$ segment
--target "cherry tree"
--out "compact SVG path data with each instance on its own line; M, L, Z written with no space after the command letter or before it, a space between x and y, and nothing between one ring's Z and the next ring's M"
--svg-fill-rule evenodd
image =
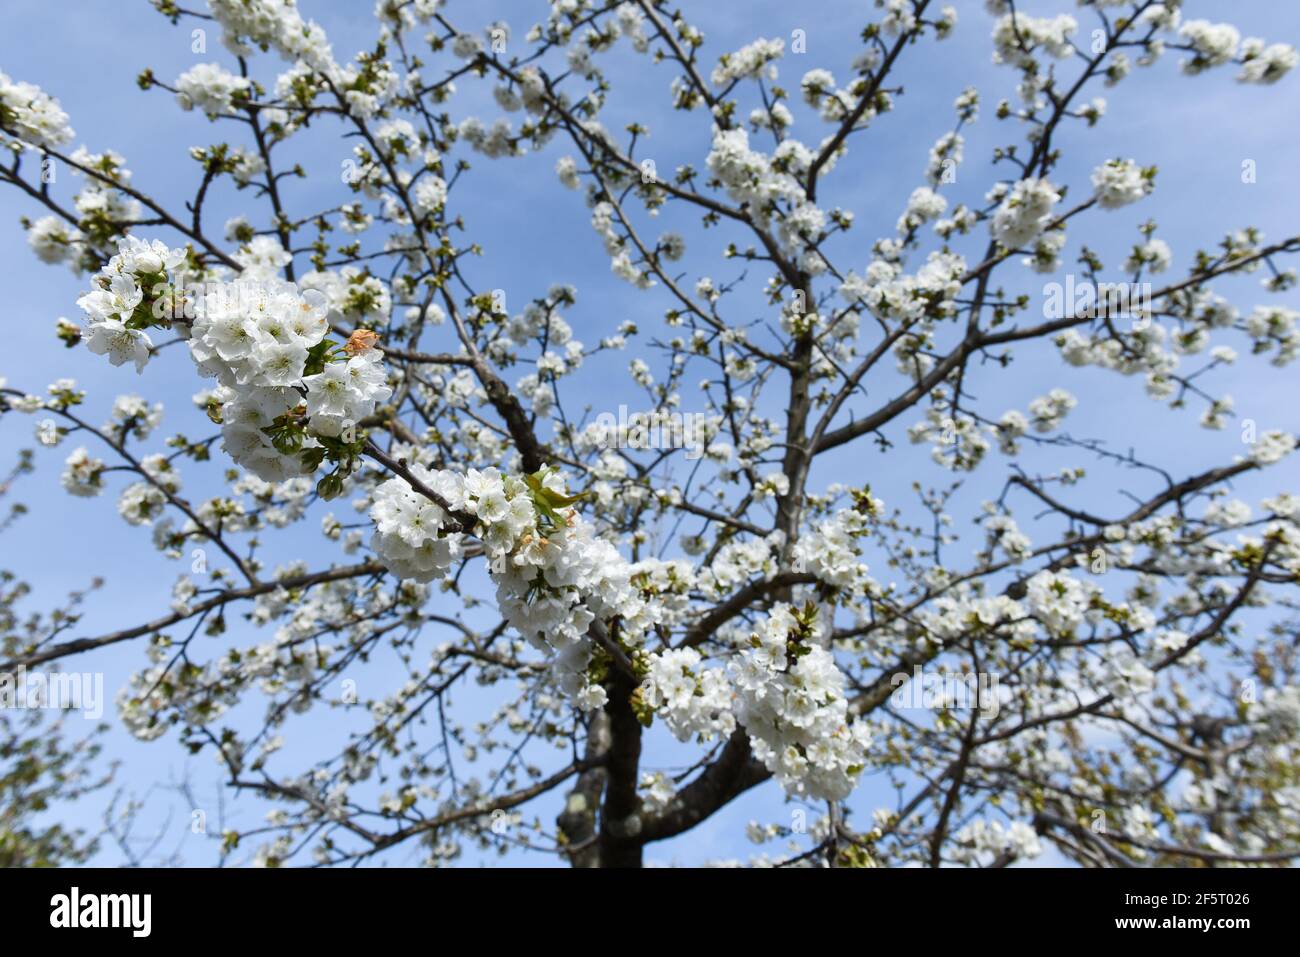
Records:
M800 61L804 31L721 50L665 0L555 0L526 34L443 0L378 0L374 35L350 61L293 0L210 0L204 10L153 0L171 26L219 33L222 50L175 78L142 71L139 86L195 115L197 145L175 161L194 185L184 208L168 208L108 144L81 145L53 90L0 73L0 179L15 188L32 253L85 278L57 338L120 368L123 395L89 396L73 381L2 384L0 412L34 417L38 443L67 451L60 482L70 495L107 498L179 566L171 606L76 638L41 622L5 644L5 669L50 667L110 646L139 665L116 699L116 721L135 735L212 756L231 789L269 802L265 823L220 834L221 854L265 864L360 863L401 847L437 864L481 848L535 854L578 866L630 866L754 792L770 798L748 830L765 864L1007 866L1048 849L1084 865L1284 864L1300 854L1300 715L1293 588L1300 573L1300 500L1281 486L1296 436L1263 428L1217 466L1196 471L1064 431L1077 367L1142 380L1148 397L1221 430L1234 411L1213 373L1239 360L1281 369L1300 351L1292 294L1300 235L1161 236L1155 170L1134 141L1081 179L1066 172L1061 144L1104 131L1105 99L1150 70L1270 87L1296 66L1296 50L1196 17L1177 0L1085 0L1044 17L1011 0L948 7L925 0L877 0L849 62ZM563 190L627 291L612 319L559 274L548 288L509 288L461 193L479 166L546 151L556 156L552 183L519 182L520 202L539 189ZM992 56L1015 84L1015 98L988 103L973 86L959 93L927 163L890 172L899 220L893 234L867 237L827 195L854 178L904 96L901 64L940 56L956 30L991 32ZM161 436L165 398L130 391L148 363L189 364L209 434ZM1026 356L1059 364L1061 387L1010 410L979 399ZM1126 259L1107 262L1077 237L1108 231L1114 209L1151 205ZM630 71L651 78L671 131L606 120L646 106L618 92ZM998 125L990 179L960 174L970 126ZM609 368L624 368L646 409L618 420L599 398ZM293 526L320 529L309 558L273 565L261 555ZM917 476L911 500L884 501L865 478L880 469ZM1233 481L1263 469L1274 491L1250 504L1232 496ZM248 210L215 229L204 211L223 193ZM337 185L327 204L307 204L296 184L307 177ZM689 163L656 162L651 145L691 143ZM1222 283L1255 276L1256 299L1230 302ZM1069 274L1062 308L1048 309L1037 289ZM285 158L300 141L317 142L318 171ZM1109 471L1107 492L1086 494L1085 465ZM1024 465L1026 450L1050 451L1050 471ZM376 688L375 659L400 662Z

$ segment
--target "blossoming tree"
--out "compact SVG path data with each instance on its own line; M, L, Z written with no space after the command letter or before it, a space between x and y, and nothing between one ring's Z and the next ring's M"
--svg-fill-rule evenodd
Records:
M1297 52L1188 15L1177 0L1080 0L1073 12L1039 18L1004 0L959 11L925 0L880 0L851 62L818 64L779 86L800 35L720 51L664 0L558 0L524 36L438 0L378 0L374 43L347 61L293 0L209 0L206 11L153 0L171 24L219 31L225 53L172 79L144 71L139 86L207 117L224 141L193 149L193 199L168 209L107 144L81 145L53 93L0 73L0 175L36 212L24 221L33 253L85 276L80 322L60 321L58 337L119 367L125 388L146 363L190 363L211 435L157 440L163 405L124 393L98 428L75 382L4 384L0 412L36 414L40 443L69 446L61 482L73 496L116 496L120 515L182 564L171 606L113 630L70 638L42 629L5 645L9 667L39 668L115 644L141 666L117 700L119 720L140 739L169 738L217 758L230 785L275 804L264 827L222 835L223 850L271 863L350 863L406 846L442 862L470 847L525 848L579 866L636 866L656 843L687 833L757 788L796 810L749 828L775 862L1004 866L1052 847L1085 864L1285 863L1300 853L1300 703L1290 609L1300 565L1300 500L1281 488L1253 507L1230 496L1232 480L1286 459L1296 437L1263 429L1234 458L1192 473L1059 431L1077 399L1063 387L1009 412L980 401L981 386L1038 347L1062 364L1144 379L1151 400L1202 410L1202 425L1221 429L1233 406L1201 373L1248 355L1284 367L1300 350L1297 313L1277 300L1294 289L1300 236L1263 238L1255 229L1170 243L1149 220L1125 260L1108 262L1070 237L1131 203L1155 204L1156 169L1118 155L1078 182L1063 174L1061 142L1100 124L1100 86L1122 91L1132 69L1211 73L1270 86L1296 65ZM659 329L586 314L573 286L529 290L517 313L466 266L492 246L466 238L476 212L456 196L475 154L498 160L557 149L556 177L598 235L629 300L663 315ZM953 31L992 29L993 58L1018 81L1018 98L988 107L973 87L962 92L925 168L895 171L901 212L893 235L861 237L851 211L825 203L903 96L899 64L938 55ZM621 350L654 415L701 410L676 447L656 448L594 420L584 369ZM663 82L678 139L698 143L697 163L656 169L644 125L604 126L620 102L614 73L628 61ZM293 142L341 133L347 173L328 205L295 208ZM1145 305L1117 310L1107 297L1044 317L1030 279L1069 271L1083 284L1146 283ZM297 522L318 522L327 544L308 560L267 568L257 547ZM991 182L960 176L966 128L983 119L1002 131ZM1088 460L1129 467L1133 488L1083 503L1075 490ZM864 477L883 468L954 475L917 485L915 501L883 501ZM950 481L984 486L973 543L953 530ZM356 718L323 756L306 716L334 709ZM354 676L391 651L405 677L380 690ZM249 207L214 233L203 210L224 189ZM1218 291L1226 278L1264 276L1258 302L1233 304ZM700 238L652 230L661 210L694 217ZM1060 468L1034 473L1017 464L1025 446L1053 448ZM465 88L492 90L496 116L457 112ZM186 498L181 478L216 471L220 494ZM905 707L908 681L947 688L919 711ZM77 177L68 196L40 176L50 164ZM669 771L643 758L653 747L681 758Z

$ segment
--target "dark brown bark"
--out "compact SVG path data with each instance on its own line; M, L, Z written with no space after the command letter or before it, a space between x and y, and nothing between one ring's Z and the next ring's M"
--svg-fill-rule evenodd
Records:
M642 727L632 708L631 696L636 687L635 679L615 669L607 686L608 700L604 710L609 722L610 748L606 765L608 774L599 837L600 867L641 867L644 838L641 833L640 802L637 789Z
M592 766L580 775L577 782L566 798L565 808L557 818L557 824L570 864L576 868L592 868L601 866L596 826L599 808L607 777L607 773L603 763L608 756L610 744L609 719L603 711L593 717L588 727L584 759Z

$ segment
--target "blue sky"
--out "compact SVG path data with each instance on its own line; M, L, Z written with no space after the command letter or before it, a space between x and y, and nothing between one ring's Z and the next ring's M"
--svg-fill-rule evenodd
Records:
M1085 195L1089 170L1108 157L1125 156L1161 168L1154 198L1071 229L1068 264L1084 241L1113 264L1136 239L1135 225L1152 216L1176 254L1171 276L1184 272L1196 246L1212 247L1226 231L1256 224L1270 240L1295 233L1300 203L1294 161L1300 150L1295 76L1267 89L1234 84L1231 67L1194 78L1180 76L1174 55L1107 91L1108 113L1094 131L1075 123L1058 138L1067 156L1055 177ZM197 62L234 63L211 32L206 55L191 52L190 21L175 29L146 4L62 0L9 0L0 42L0 70L58 96L82 142L95 151L110 147L125 155L137 186L178 210L199 180L186 149L233 135L195 113L182 113L165 91L141 92L134 79L147 66L168 83ZM889 235L935 138L953 126L952 99L970 84L982 92L981 119L965 131L967 160L949 197L976 206L992 181L989 152L1017 132L991 115L998 98L1013 96L1014 73L990 64L990 19L976 0L956 0L960 20L955 36L941 45L928 40L906 54L895 79L905 90L896 110L853 141L850 154L827 180L821 202L855 211L856 227L840 247L840 260L861 271L874 238ZM579 196L558 188L552 168L566 146L558 141L540 155L502 162L469 155L473 169L456 188L452 202L486 252L472 274L485 288L504 288L514 309L558 281L576 285L579 301L565 316L589 345L627 318L653 330L667 303L659 294L638 294L613 276ZM1144 398L1141 380L1063 367L1048 348L1020 350L1011 375L975 368L968 383L982 413L995 415L1061 385L1081 398L1065 429L1079 437L1104 436L1117 451L1133 447L1175 473L1190 473L1241 454L1237 420L1300 432L1293 374L1250 361L1216 372L1212 391L1232 393L1239 418L1220 433L1198 428L1199 408L1173 412ZM67 444L37 453L39 471L16 491L33 512L3 537L3 566L17 568L34 586L33 607L46 607L99 574L107 584L87 602L77 634L98 635L164 612L179 568L152 551L147 530L124 525L107 497L90 501L68 497L56 485ZM134 392L167 405L166 419L147 451L178 430L194 438L210 431L187 400L202 384L178 351L150 364L139 378L81 350L66 351L52 333L56 318L73 317L85 281L32 257L16 219L43 212L12 189L0 192L0 261L7 263L7 342L0 372L14 386L40 392L57 377L73 376L87 392L91 420L103 421L115 395ZM781 82L792 90L805 70L827 66L842 80L869 12L867 3L787 3L704 4L691 16L707 37L705 62L756 37L807 32L808 53L781 62ZM624 47L607 59L614 93L602 120L612 130L635 118L652 129L645 152L662 170L687 161L702 169L708 146L708 118L669 110L670 68L627 57ZM928 464L928 448L906 446L907 416L890 432L896 449L886 456L866 446L832 456L813 473L813 489L837 480L868 481L890 505L908 500L910 482L943 480ZM767 784L679 840L649 849L649 859L692 861L749 854L740 826L748 819L789 820L774 786ZM211 794L216 771L209 754L187 760L172 737L144 745L114 730L108 749L122 764L118 782L139 795L156 783L189 776L198 794ZM302 212L339 195L338 169L351 147L328 129L293 148L311 174L285 186L288 205ZM1300 43L1300 5L1267 0L1228 4L1190 1L1186 16L1227 17L1247 36ZM623 372L629 354L597 358L574 381L567 401L602 410L639 399ZM300 0L301 10L327 27L337 58L348 57L373 35L367 2ZM742 270L718 256L727 236L690 227L690 218L668 211L662 221L687 233L687 263L725 281ZM520 36L545 10L543 3L451 3L448 16L468 29L502 16ZM1142 490L1144 480L1099 462L1086 462L1092 479L1078 490L1080 505L1118 511L1122 489ZM170 841L194 864L212 860L211 848L184 838L185 807L155 791L139 830L173 812ZM319 518L328 510L343 514L347 503L319 504L297 529L267 549L275 561L320 553ZM67 665L104 671L110 692L143 663L142 649L129 643ZM999 492L1006 465L996 460L962 490L952 509L961 520ZM348 726L343 716L326 716L290 738L285 760L306 758ZM0 421L0 467L32 442L33 419L10 414ZM489 84L467 81L451 109L494 118ZM1296 482L1284 465L1237 488L1247 502ZM1266 301L1255 276L1221 286L1243 311ZM248 205L229 189L215 196L205 218L215 226ZM1019 461L1029 471L1060 468L1057 450L1030 448ZM862 817L889 798L888 791L865 785L850 803ZM1038 294L1044 279L1012 267L1007 288ZM245 826L261 816L259 803L240 797L228 810ZM792 133L814 143L828 131L805 113ZM763 318L767 309L753 294L730 308L745 319ZM660 729L650 743L649 762L675 760ZM209 477L190 467L187 495L215 490ZM99 809L85 802L66 816L92 827ZM232 619L226 640L252 643L258 636ZM1031 14L1074 7L1058 0L1028 4ZM283 64L266 56L256 74L268 82ZM1257 183L1241 183L1241 163L1256 160ZM892 394L896 381L872 387L873 399ZM68 196L77 184L67 176L55 193ZM491 707L466 693L470 710ZM99 862L114 863L119 855L108 847Z

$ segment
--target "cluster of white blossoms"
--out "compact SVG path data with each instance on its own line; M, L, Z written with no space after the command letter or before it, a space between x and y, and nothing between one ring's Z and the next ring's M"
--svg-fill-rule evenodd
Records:
M139 395L120 395L115 400L112 407L110 420L101 429L106 433L117 433L120 437L129 434L137 440L144 440L162 423L163 407L161 403L150 404Z
M62 487L71 494L80 497L93 497L99 495L104 489L102 474L107 464L102 460L91 456L85 447L77 447L65 462L65 469L61 476Z
M955 471L973 471L982 461L990 446L975 419L965 415L953 415L940 400L926 408L926 419L914 423L908 429L909 440L914 444L920 444L927 441L931 443L931 458L936 464Z
M1268 44L1257 38L1247 38L1240 49L1243 67L1237 79L1244 83L1267 84L1274 83L1300 64L1300 53L1291 45L1282 43Z
M780 58L784 51L784 41L779 39L766 39L760 38L733 53L723 55L711 75L711 80L714 86L721 87L740 79L765 77L770 80L775 80L777 76L776 68L768 65Z
M542 73L535 66L525 66L517 72L518 84L496 87L493 93L498 105L508 112L515 112L522 109L537 116L544 113L548 104L549 93Z
M702 658L694 648L671 649L649 656L647 674L640 688L641 702L656 713L678 740L687 741L694 735L701 743L728 736L735 730L735 717L731 709L733 692L720 668L699 668Z
M1027 584L1026 601L1031 612L1050 633L1056 636L1068 636L1083 622L1090 603L1090 596L1083 583L1069 575L1062 572L1042 571L1030 578Z
M1025 265L1040 273L1056 273L1060 268L1060 253L1066 242L1066 233L1063 228L1057 227L1039 235L1034 241L1031 255L1022 260Z
M347 266L337 271L309 272L297 281L301 290L317 290L326 296L330 310L328 318L331 323L339 322L374 325L382 324L389 316L392 306L391 294L386 284L375 276L354 266ZM438 312L435 306L429 315L436 316Z
M290 70L288 83L310 101L319 82L310 73L315 71L324 76L352 115L362 118L376 117L400 90L401 79L385 59L368 58L359 65L336 63L325 31L316 22L303 19L294 0L209 0L210 11L223 29L223 43L234 55L248 57L254 48L273 49L295 66ZM439 4L436 0L415 0L402 6L394 17L402 23L427 22L435 15ZM464 41L459 36L452 47L459 55L466 53ZM278 121L291 124L292 118L282 111L275 112ZM476 56L483 44L476 40L471 53ZM276 92L282 96L287 91L279 83ZM385 10L392 12L392 6L385 4Z
M914 274L905 274L898 264L882 258L873 260L861 277L851 270L838 291L848 303L864 305L877 318L910 324L921 320L930 312L940 316L953 315L956 309L955 300L961 289L961 281L967 270L967 262L960 255L936 250L930 253L926 263Z
M1294 451L1297 445L1296 436L1290 433L1277 430L1271 430L1260 436L1257 441L1253 443L1249 451L1249 459L1261 465L1270 465L1276 463Z
M657 617L631 580L636 568L625 561L612 544L596 536L591 525L581 520L559 474L549 470L524 478L503 475L494 468L459 473L413 465L410 470L417 480L443 500L455 515L404 479L390 479L376 489L370 514L376 528L371 546L385 566L401 577L426 582L442 577L464 552L465 535L474 534L487 552L489 573L497 586L498 607L508 623L537 648L554 656L551 663L560 687L588 709L604 703L604 690L588 681L586 671L593 651L587 632L594 622L620 616L619 639L634 646Z
M28 243L34 254L44 263L55 264L71 260L76 263L77 245L83 240L80 231L57 216L51 215L35 220L28 231Z
M826 645L826 615L811 601L801 610L781 602L754 632L736 634L739 654L729 662L727 670L701 667L702 657L692 648L668 649L647 658L647 674L637 694L639 704L658 716L681 742L694 737L703 742L729 736L739 723L748 735L755 755L775 776L787 793L815 800L838 801L852 792L866 759L870 736L865 723L850 720L844 677Z
M1236 55L1241 38L1239 31L1228 23L1214 24L1202 18L1184 23L1179 31L1179 36L1192 48L1193 58L1181 62L1182 70L1189 74L1196 74L1210 68L1231 62Z
M22 141L38 148L52 148L61 146L71 141L75 135L68 116L62 109L58 101L33 84L15 81L0 71L0 126L10 131ZM7 141L0 134L0 145Z
M1041 433L1048 433L1059 427L1064 418L1077 404L1077 399L1066 390L1057 388L1052 390L1045 396L1038 397L1030 402L1028 408L1034 429Z
M771 577L777 570L776 552L784 540L779 530L762 539L752 538L741 541L730 541L719 549L708 566L699 570L699 587L707 597L718 599L723 598L755 576Z
M1037 858L1042 851L1038 835L1030 825L1016 820L1007 828L999 821L976 819L963 827L954 835L955 847L951 854L956 861L969 865L987 866L1005 854L1015 860Z
M843 676L826 644L828 638L822 613L812 602L801 611L783 603L776 605L729 666L731 683L736 693L733 709L737 720L750 736L753 751L789 794L817 800L839 801L848 796L865 765L870 734L865 722L850 720Z
M1028 178L1017 182L1008 190L1003 183L991 190L987 198L992 202L1001 201L991 220L991 231L996 240L1009 249L1018 249L1035 240L1051 222L1053 209L1062 196L1046 178Z
M842 589L849 594L860 596L866 594L872 584L866 564L861 561L861 550L856 540L866 533L873 519L883 512L884 505L867 490L856 494L855 507L839 510L830 518L815 525L795 542L793 553L795 570L814 574L819 581Z
M1098 167L1092 172L1091 181L1096 190L1098 205L1105 209L1116 209L1140 200L1152 190L1155 170L1151 168L1144 169L1131 160L1121 159L1112 159Z
M559 180L564 187L571 190L577 190L581 184L577 162L572 156L563 156L556 162L555 171Z
M928 221L936 219L943 214L947 207L947 201L944 197L928 187L917 187L910 196L905 210L897 224L898 233L906 235L910 231L918 228Z
M1107 692L1119 699L1133 698L1148 693L1156 686L1156 674L1145 664L1129 646L1121 644L1106 651L1103 667L1102 683ZM1171 637L1165 634L1164 639L1168 643Z
M1152 274L1158 274L1167 270L1172 262L1172 251L1167 243L1163 240L1154 238L1134 246L1123 267L1126 272L1135 272L1144 268Z
M211 119L229 113L235 99L247 95L252 85L247 78L231 73L214 62L194 66L176 79L177 100L182 109L188 111L197 107Z
M1271 361L1273 365L1282 366L1289 364L1300 354L1300 312L1281 306L1257 306L1245 320L1246 331L1254 341L1254 351L1260 353L1276 348L1276 353Z
M933 185L955 180L956 170L963 160L965 141L961 134L951 131L939 137L931 148L926 171L926 179ZM969 90L956 101L959 111L973 118L977 112L977 95L973 90Z
M129 525L150 525L163 514L169 496L178 493L182 483L179 473L165 455L154 454L145 457L141 462L141 468L149 480L136 482L126 487L119 496L118 513Z
M156 323L155 307L168 283L168 273L180 266L186 255L185 250L171 250L159 241L146 242L135 237L127 237L119 242L118 252L92 280L93 290L78 299L77 304L87 315L84 340L91 353L106 355L115 367L132 360L139 372L149 360L153 344L145 329Z
M1242 39L1238 30L1230 24L1197 19L1183 23L1178 3L1170 2L1145 5L1137 22L1142 29L1173 34L1169 40L1153 38L1137 61L1140 66L1150 66L1160 58L1168 41L1192 54L1179 62L1183 72L1192 76L1234 61L1243 66L1237 78L1241 83L1272 84L1300 64L1300 56L1290 44L1269 44L1258 38ZM1051 18L1037 18L1012 9L1008 0L986 0L986 9L1000 17L993 30L994 62L1012 64L1025 74L1019 91L1026 102L1034 102L1048 73L1035 57L1040 52L1056 59L1072 57L1075 49L1070 39L1079 27L1074 18L1064 14ZM1108 85L1115 85L1130 72L1132 64L1125 53L1116 51L1106 72Z
M257 283L251 288L252 302L241 304L242 292L194 321L189 346L200 371L217 379L224 446L237 462L266 481L277 481L311 470L276 447L270 430L285 417L300 417L309 433L300 447L313 448L320 437L352 439L356 427L392 394L373 334L356 334L343 349L346 357L335 354L331 343L322 355L318 348L326 340L326 298L316 291L297 292L291 284L267 287Z
M1021 446L1020 440L1028 433L1029 423L1025 416L1017 410L1009 410L1003 414L995 425L991 426L990 430L999 442L999 449L1003 454L1010 455L1020 454Z
M273 278L287 254L272 240L278 255L254 243L235 257L245 265L244 279L187 287L180 269L188 252L126 236L119 244L119 251L93 280L94 290L77 301L87 316L86 347L118 366L131 359L140 371L149 359L153 345L145 329L154 326L172 327L186 340L199 372L219 382L211 397L210 414L223 425L223 446L235 461L263 480L275 482L316 470L325 456L319 438L355 440L355 428L392 394L374 333L359 329L342 348L326 339L330 299L325 294Z
M404 579L426 582L442 577L461 556L464 538L456 521L437 503L402 479L394 478L383 483L374 491L369 515L376 525L371 547L393 573ZM449 470L431 470L414 463L409 469L417 480L443 498L451 507L468 512L471 503L477 516L479 499L466 503L465 478ZM512 509L503 480L500 490L494 492L483 505L485 515L496 516L496 535L499 539L516 526L519 534L532 523L532 506L522 498ZM499 479L499 475L489 474L487 480Z
M223 26L223 44L236 56L249 56L254 52L248 41L261 49L273 48L287 60L300 60L315 69L325 70L333 64L331 49L323 29L313 21L304 21L297 9L295 0L209 0L208 4L211 14Z
M1078 24L1074 17L1064 14L1051 18L1034 17L1019 13L1014 15L1007 13L998 20L993 31L994 53L994 62L1020 65L1033 61L1034 52L1041 51L1057 59L1065 59L1073 55L1075 50L1070 38L1078 29ZM1003 10L1007 7L1005 0L995 0L995 4Z
M1249 705L1247 712L1249 719L1264 731L1269 742L1294 744L1300 733L1300 687L1287 685L1280 688L1270 688L1265 691L1262 699Z
M1030 557L1032 550L1032 542L1021 530L1013 518L1006 514L991 514L983 522L987 535L987 543L989 554L996 547L1001 548L1009 560L1018 563ZM985 503L985 509L991 511L994 506L990 503Z
M963 583L935 601L930 609L921 612L920 619L926 630L939 639L952 640L994 629L1009 642L1021 642L1032 639L1038 629L1033 620L1027 617L1024 607L1018 602L1004 595L979 596Z
M826 213L808 201L798 176L811 164L811 155L806 147L794 140L784 140L771 158L750 148L748 134L743 128L726 129L715 128L712 148L707 157L707 167L722 183L733 200L747 205L758 222L765 225L775 215L778 232L786 248L797 255L819 238L826 222ZM785 210L779 209L778 203L784 201L789 205ZM825 269L812 265L813 270L819 272ZM829 162L822 170L831 168Z
M200 372L231 388L287 388L300 381L310 350L323 340L326 330L324 296L314 290L297 295L287 284L275 292L259 284L240 285L237 295L226 298L209 297L202 315L194 319L191 327L190 348Z
M68 157L73 177L85 178L85 183L73 198L77 226L65 222L62 217L46 217L34 225L29 241L44 260L50 262L67 261L75 273L92 273L100 267L103 261L113 255L126 224L139 220L142 215L142 204L123 190L129 186L132 176L124 157L111 149L95 154L82 145Z
M830 118L825 112L829 109L836 109L843 113L843 105L836 93L834 76L829 70L822 68L815 68L806 72L799 83L803 100L809 106L823 110L823 118ZM828 105L835 103L834 108Z

